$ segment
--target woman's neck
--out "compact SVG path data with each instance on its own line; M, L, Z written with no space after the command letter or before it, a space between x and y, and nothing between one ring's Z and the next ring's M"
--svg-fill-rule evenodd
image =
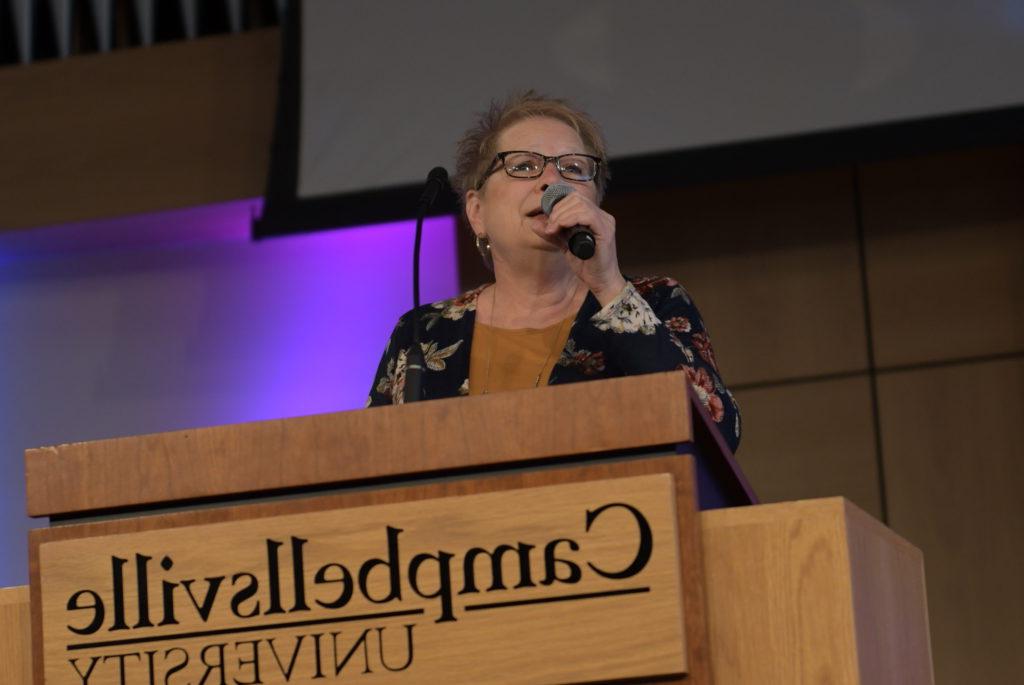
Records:
M556 254L557 260L543 260L547 264L517 265L513 269L499 260L495 261L495 284L489 287L480 297L484 307L478 307L478 315L484 323L500 328L543 328L563 320L568 316L575 313L586 294L586 289L565 263L562 254Z

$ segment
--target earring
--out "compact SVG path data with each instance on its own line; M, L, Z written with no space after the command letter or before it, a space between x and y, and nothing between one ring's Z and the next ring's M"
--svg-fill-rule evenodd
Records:
M484 234L482 235L476 235L475 244L477 250L485 262L489 262L491 255L491 249L488 237Z
M475 246L485 265L491 272L494 269L490 243L485 233L481 235L477 235L475 239Z

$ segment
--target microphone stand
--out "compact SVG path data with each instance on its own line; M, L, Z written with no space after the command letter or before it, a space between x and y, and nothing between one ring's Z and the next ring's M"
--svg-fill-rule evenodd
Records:
M413 260L413 296L414 306L411 318L412 332L412 344L406 355L406 372L403 393L403 402L408 403L423 400L423 374L427 370L420 340L420 329L417 319L420 305L419 274L422 227L426 213L433 204L441 188L448 183L447 171L442 167L436 167L430 171L424 190L419 201L415 234Z

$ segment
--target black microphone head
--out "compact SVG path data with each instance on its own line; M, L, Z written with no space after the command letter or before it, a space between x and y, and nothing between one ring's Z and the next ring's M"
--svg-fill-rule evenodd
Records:
M448 175L445 167L437 166L432 169L428 174L427 181L425 185L419 201L420 210L424 211L432 205L441 189L448 185Z
M433 181L437 182L443 185L448 185L448 174L445 168L441 166L436 166L428 173L427 182L429 183Z
M565 184L557 183L548 186L544 192L541 199L541 209L545 215L550 215L555 205L566 196L575 191L572 187Z

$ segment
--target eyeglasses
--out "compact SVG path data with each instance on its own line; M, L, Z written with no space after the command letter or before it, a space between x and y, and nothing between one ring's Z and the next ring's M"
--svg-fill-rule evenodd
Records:
M541 176L547 163L553 162L560 175L567 180L584 182L594 179L603 160L595 156L578 153L573 153L554 156L546 156L539 153L527 151L505 151L497 154L490 170L479 182L476 189L480 189L488 178L503 167L509 177L527 179Z

